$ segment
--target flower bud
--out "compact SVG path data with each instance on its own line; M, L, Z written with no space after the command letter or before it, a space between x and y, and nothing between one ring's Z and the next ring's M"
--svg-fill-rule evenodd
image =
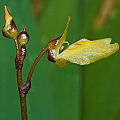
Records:
M52 62L55 62L55 52L56 52L54 48L55 48L58 43L58 42L61 37L61 36L57 38L53 40L52 39L49 43L48 41L48 60Z
M4 10L5 20L5 24L2 31L3 35L8 38L15 39L17 38L18 32L17 28L13 20L13 18L10 14L6 6L4 6Z
M29 36L27 32L26 33L26 29L25 26L23 30L18 36L18 41L20 44L21 45L26 45L27 44L29 40Z

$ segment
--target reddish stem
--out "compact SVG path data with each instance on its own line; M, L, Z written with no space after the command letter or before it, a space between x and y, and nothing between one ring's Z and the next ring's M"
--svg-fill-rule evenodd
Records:
M23 84L22 77L22 67L20 67L20 54L19 45L17 40L15 40L16 52L16 58L15 63L16 65L17 79L18 88L20 99L21 112L22 120L27 120L27 107L26 100L26 96L23 96L23 94L21 88Z
M43 49L35 60L30 70L26 83L30 82L31 80L32 75L35 68L40 59L48 49L48 47L47 47Z
M15 62L16 66L17 78L18 89L20 98L21 112L22 120L27 120L27 110L26 99L26 95L29 90L31 86L31 78L34 70L36 66L40 59L43 55L48 49L48 47L47 47L43 49L35 60L30 70L26 83L23 85L22 76L22 66L21 66L24 60L25 59L21 59L22 57L21 53L19 49L19 45L17 40L15 40L16 52L16 58Z
M22 120L27 120L27 109L26 100L26 96L23 97L22 95L21 86L23 85L22 78L22 71L23 70L19 69L17 71L17 77L18 89L20 98L21 112Z

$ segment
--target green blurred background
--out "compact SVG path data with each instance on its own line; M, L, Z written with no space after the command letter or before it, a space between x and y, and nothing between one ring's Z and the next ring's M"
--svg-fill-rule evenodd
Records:
M111 56L111 57L101 60L87 66L81 66L74 64L70 63L64 68L59 68L56 64L52 63L47 60L47 54L42 58L35 70L32 79L32 86L27 96L28 114L29 120L120 120L120 80L119 76L120 74L119 70L120 66L120 53L118 52ZM67 39L70 43L72 43L82 38L87 38L91 40L105 38L110 37L114 40L111 42L116 42L120 43L120 0L0 0L0 28L2 29L4 22L4 5L7 5L8 8L13 17L16 24L20 33L25 25L30 36L30 40L27 46L27 57L26 57L23 69L23 80L25 81L30 68L35 58L39 53L47 44L47 42L59 36L63 33L67 20L67 16L71 16L71 20L69 29ZM19 97L17 89L16 73L15 68L14 62L15 56L15 49L13 40L4 38L0 32L0 101L0 120L20 120L20 112Z

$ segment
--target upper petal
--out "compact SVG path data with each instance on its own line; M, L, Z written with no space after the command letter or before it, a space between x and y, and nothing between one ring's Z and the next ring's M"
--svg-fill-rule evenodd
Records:
M59 51L63 43L65 42L68 29L70 20L71 18L72 17L68 16L68 21L66 27L62 36L59 40L55 48L56 52L56 55L60 54L59 53Z

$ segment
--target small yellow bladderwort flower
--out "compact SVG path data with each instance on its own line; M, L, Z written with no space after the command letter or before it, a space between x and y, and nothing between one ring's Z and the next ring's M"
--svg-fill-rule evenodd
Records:
M5 20L5 24L2 31L3 35L8 38L15 39L17 38L18 32L17 28L13 20L13 18L9 12L6 5L5 7L4 5L4 10Z
M68 61L70 61L70 62L82 65L86 65L94 62L98 60L109 56L116 52L118 49L119 51L119 45L118 43L110 44L111 40L111 38L107 38L98 40L91 41L87 39L82 39L70 45L68 45L64 50L64 47L62 46L65 42L69 24L70 20L70 16L69 15L67 25L64 32L62 36L56 39L49 42L48 45L49 50L48 51L48 59L53 62L54 61L58 65L61 67L63 67L67 65Z

